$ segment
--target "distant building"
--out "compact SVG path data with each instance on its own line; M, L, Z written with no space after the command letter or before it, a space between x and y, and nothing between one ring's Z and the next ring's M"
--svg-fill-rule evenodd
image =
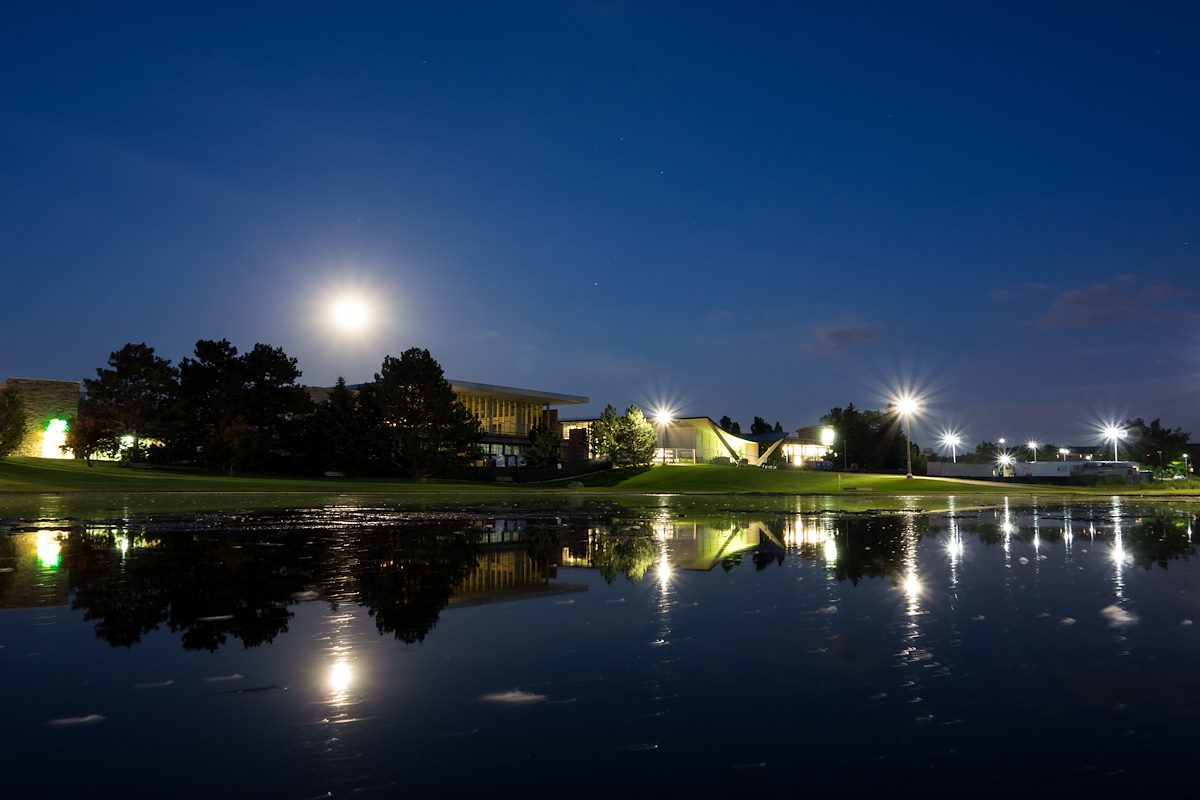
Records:
M11 390L21 399L26 415L25 437L13 455L52 458L71 458L60 449L65 440L68 421L79 413L81 384L76 381L51 380L22 378L10 378L0 386Z
M485 456L508 460L514 460L526 451L530 443L529 434L534 427L540 425L558 431L558 410L552 406L588 403L588 397L447 379L456 396L480 423L483 430L482 449ZM325 387L306 387L310 398L317 403L327 400L332 389ZM356 392L363 384L357 384L349 387Z
M829 450L822 441L819 427L801 429L794 434L775 432L760 434L736 434L723 430L710 417L680 417L663 424L655 423L658 439L654 463L667 464L727 463L761 466L774 454L790 465L799 467L825 457ZM585 457L598 457L589 448L591 426L596 422L596 418L564 420L560 423L564 440L564 453L583 453Z

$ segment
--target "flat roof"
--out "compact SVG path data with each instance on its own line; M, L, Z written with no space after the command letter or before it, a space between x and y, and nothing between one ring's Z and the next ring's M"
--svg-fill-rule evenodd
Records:
M453 389L461 394L495 397L508 400L529 401L552 405L584 404L589 402L589 397L547 392L535 390L447 379Z

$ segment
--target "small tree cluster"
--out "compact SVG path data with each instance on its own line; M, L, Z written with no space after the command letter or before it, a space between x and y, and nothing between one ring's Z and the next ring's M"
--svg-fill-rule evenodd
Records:
M128 344L110 355L107 368L97 369L97 378L86 380L87 399L69 423L66 448L89 461L94 454L120 454L128 460L154 459L234 470L331 471L424 477L444 472L452 465L475 459L482 432L476 419L458 400L430 351L412 347L399 357L386 356L379 372L355 394L340 377L326 401L315 405L298 381L302 374L296 360L277 347L261 344L242 354L225 339L197 341L193 354L174 366L145 344Z
M906 448L911 449L914 472L924 471L924 461L917 446L907 441L898 415L889 410L860 410L851 403L844 408L836 407L820 419L821 424L834 427L843 450L838 459L841 463L854 464L867 471L877 472L904 468L906 461Z
M652 461L656 447L656 434L653 426L635 404L631 406L619 417L613 405L607 405L597 421L591 425L591 445L593 453L601 457L609 458L615 467L646 466Z

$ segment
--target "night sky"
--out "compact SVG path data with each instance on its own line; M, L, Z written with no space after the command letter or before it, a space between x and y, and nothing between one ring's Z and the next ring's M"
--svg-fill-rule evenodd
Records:
M807 426L834 405L882 407L891 388L907 383L928 394L929 412L913 429L920 444L952 425L970 442L1001 437L1084 444L1101 418L1156 417L1200 435L1200 101L1200 6L1188 3L966 4L658 4L585 2L276 5L182 14L173 4L4 5L0 43L0 376L83 379L124 343L145 341L176 362L201 338L227 338L243 350L262 340L298 357L307 384L369 380L385 354L427 346L452 378L591 396L568 415L665 402L681 413ZM355 338L329 329L327 303L343 292L366 293L383 324Z

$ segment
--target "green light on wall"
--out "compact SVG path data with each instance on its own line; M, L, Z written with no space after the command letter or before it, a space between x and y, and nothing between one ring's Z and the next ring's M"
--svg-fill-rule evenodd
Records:
M54 418L48 421L45 431L49 434L65 434L68 429L68 425L67 421L59 418Z

